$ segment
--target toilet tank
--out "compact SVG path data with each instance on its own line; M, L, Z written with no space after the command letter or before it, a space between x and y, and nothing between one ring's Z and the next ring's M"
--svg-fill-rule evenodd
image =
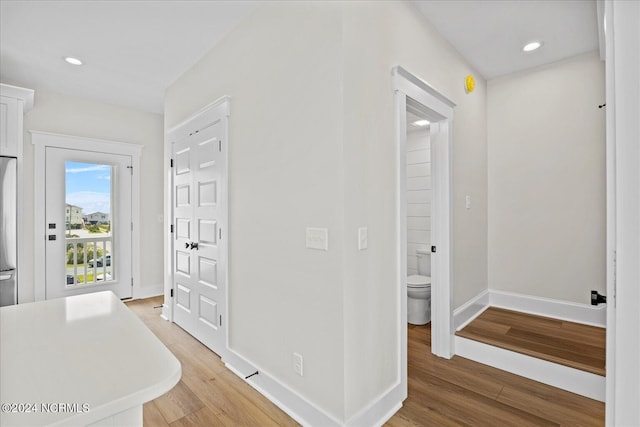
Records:
M431 252L425 249L416 249L417 258L418 274L424 276L431 276Z

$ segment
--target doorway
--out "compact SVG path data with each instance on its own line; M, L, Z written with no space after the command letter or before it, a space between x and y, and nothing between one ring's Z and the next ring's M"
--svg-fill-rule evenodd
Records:
M45 247L46 293L47 299L107 290L111 290L121 299L132 298L131 250L132 234L131 190L132 176L132 160L130 156L51 147L46 147L45 223L47 239Z
M451 134L453 115L455 104L428 84L401 67L397 66L392 69L395 92L397 190L396 207L397 222L396 226L397 244L396 248L400 287L399 291L400 311L398 322L400 333L401 371L401 387L407 391L407 259L407 117L408 113L430 121L429 128L431 148L431 218L430 222L431 278L431 352L439 357L450 358L454 355L452 297L452 264L451 193Z
M222 357L226 354L227 342L227 250L228 246L227 217L227 132L228 100L224 99L198 113L183 123L169 131L168 140L171 145L171 218L171 288L170 293L172 318L174 322Z
M35 301L108 290L112 291L121 299L132 298L139 279L139 172L141 146L133 144L32 131L32 140L35 146L35 245L36 260L41 260L42 267L35 270Z

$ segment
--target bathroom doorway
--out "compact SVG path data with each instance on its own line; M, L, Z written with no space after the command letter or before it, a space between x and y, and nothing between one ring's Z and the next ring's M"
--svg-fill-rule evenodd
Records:
M429 124L430 191L417 195L430 197L430 207L429 232L416 234L431 239L424 246L430 251L431 271L431 352L437 356L451 359L454 353L453 342L452 282L451 177L451 130L455 104L441 94L427 83L399 66L393 69L395 96L397 185L396 212L397 216L396 233L397 239L396 253L398 266L400 287L399 291L400 311L398 326L400 330L401 378L402 387L407 390L407 275L409 266L408 259L408 169L407 158L409 154L407 131L410 121L427 120ZM424 158L424 153L416 156Z

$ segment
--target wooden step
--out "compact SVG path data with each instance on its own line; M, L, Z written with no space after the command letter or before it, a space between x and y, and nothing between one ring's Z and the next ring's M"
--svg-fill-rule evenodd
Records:
M605 375L605 354L606 332L604 328L597 327L492 307L490 307L460 331L456 335L555 363L603 376Z

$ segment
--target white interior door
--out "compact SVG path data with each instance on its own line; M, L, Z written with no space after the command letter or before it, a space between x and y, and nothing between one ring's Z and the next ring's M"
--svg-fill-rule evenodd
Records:
M224 134L224 121L218 120L199 129L193 129L187 132L176 132L182 136L173 142L173 157L174 161L173 176L173 223L174 227L173 262L174 321L220 356L226 347L225 330L222 325L226 307L226 264L221 242L223 235L223 205L224 201L222 181L225 167L225 157L223 153L222 138Z
M120 298L131 298L132 291L132 156L47 147L45 154L45 239L46 299L107 290L111 290Z

